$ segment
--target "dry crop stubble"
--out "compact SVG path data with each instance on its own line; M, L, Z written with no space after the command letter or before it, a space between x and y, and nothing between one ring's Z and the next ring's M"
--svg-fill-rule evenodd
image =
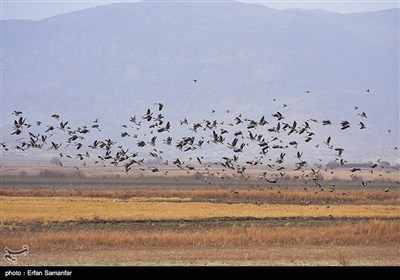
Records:
M118 221L177 220L187 220L224 217L242 217L265 218L290 217L342 217L355 218L359 217L378 218L400 218L400 205L330 205L263 204L259 205L251 203L219 203L182 201L178 202L171 202L165 201L161 202L147 201L138 202L138 198L130 200L126 199L75 197L6 197L0 197L2 208L2 223L58 222L80 220L89 221L94 219L107 221L114 220Z
M0 196L15 197L79 197L114 198L127 199L135 197L142 198L161 198L164 200L167 198L173 198L190 199L194 201L200 201L221 202L234 200L240 202L251 202L255 201L262 202L300 204L304 201L308 200L315 204L326 203L342 203L367 204L400 205L400 190L393 190L386 193L379 189L360 189L336 187L336 191L332 192L328 189L323 192L317 192L313 189L305 190L297 188L283 189L256 188L258 189L238 189L239 194L232 193L230 189L202 188L203 189L183 188L129 188L105 189L81 187L77 186L75 189L37 188L26 188L22 189L10 188L4 188L0 189Z
M236 225L226 228L209 229L205 228L194 231L187 229L178 228L174 230L143 230L135 231L113 230L100 230L56 231L47 231L32 233L24 231L2 231L0 245L5 246L17 247L27 243L34 250L57 250L62 249L85 250L92 248L103 249L115 249L135 246L158 247L197 247L201 246L212 247L246 246L251 248L255 246L280 245L322 245L343 246L358 245L362 246L383 245L391 245L395 248L399 248L400 242L400 221L385 221L373 220L350 223L344 223L317 225L312 227L286 226L287 225L273 227L265 226L245 226Z

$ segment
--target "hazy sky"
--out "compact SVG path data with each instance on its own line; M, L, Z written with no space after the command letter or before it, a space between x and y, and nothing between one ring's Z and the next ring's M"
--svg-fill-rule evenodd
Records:
M96 6L120 2L138 2L133 0L127 1L92 1L62 0L54 1L48 0L1 0L1 19L33 19L37 20L63 13L84 9ZM317 1L313 0L306 1L294 0L288 1L241 1L244 2L248 2L262 4L275 9L297 8L308 9L324 9L330 11L342 13L349 13L388 9L395 8L399 8L400 0L384 1L354 1L338 0L334 1L330 0L321 0Z

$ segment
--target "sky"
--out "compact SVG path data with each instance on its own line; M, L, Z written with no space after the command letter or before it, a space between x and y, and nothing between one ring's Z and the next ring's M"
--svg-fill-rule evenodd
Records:
M50 0L1 0L1 19L29 19L38 20L64 13L112 3L125 2L139 2L134 0L126 1L98 1L60 0L54 1ZM378 1L374 1L368 0L364 1L330 0L317 0L302 1L298 0L280 1L249 1L243 1L244 2L262 4L271 8L278 9L298 8L307 9L324 9L328 11L342 13L353 13L388 9L400 7L400 0Z

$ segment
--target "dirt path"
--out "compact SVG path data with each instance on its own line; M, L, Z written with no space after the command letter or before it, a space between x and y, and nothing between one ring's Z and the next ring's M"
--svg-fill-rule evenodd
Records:
M97 265L105 266L109 265L124 266L241 266L334 266L346 265L367 266L400 266L400 247L386 246L275 246L214 248L200 247L170 247L166 248L160 247L142 247L113 250L89 250L82 251L78 250L60 251L30 251L29 255L19 257L19 265L43 265L47 266L56 265L68 266Z

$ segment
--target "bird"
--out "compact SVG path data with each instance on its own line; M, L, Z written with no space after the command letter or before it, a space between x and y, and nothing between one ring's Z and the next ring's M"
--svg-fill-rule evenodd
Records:
M360 129L365 129L366 127L363 122L359 122Z
M57 144L53 142L51 142L52 144L51 149L58 150L58 147L59 149L62 144Z
M164 105L162 103L158 102L153 104L157 106L158 106L158 110L161 111L162 110Z
M324 143L329 146L331 139L330 135Z
M361 171L361 168L354 167L349 170L352 172Z
M6 144L5 142L1 142L0 144L6 152L7 151L9 150L9 149Z
M20 116L22 113L22 111L17 111L15 110L12 114L16 116Z
M350 124L347 120L343 120L341 123L341 130L344 130L350 127Z
M193 82L196 83L197 81L197 79L193 79Z
M279 111L274 114L272 114L272 116L277 118L278 121L284 118L280 112Z
M12 135L18 135L22 133L22 130L18 128L14 130L11 134Z
M356 114L364 118L367 118L367 116L365 112L360 113Z

